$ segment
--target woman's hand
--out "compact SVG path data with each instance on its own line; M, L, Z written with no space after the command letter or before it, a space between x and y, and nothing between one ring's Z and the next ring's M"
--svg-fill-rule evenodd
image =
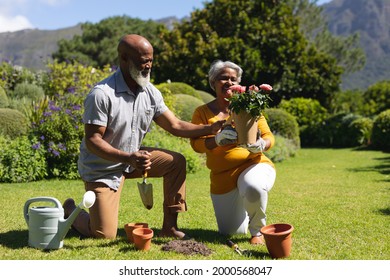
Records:
M243 148L245 148L252 153L259 153L265 151L267 147L267 141L260 137L254 144L248 144Z
M225 127L222 131L215 136L215 141L218 146L228 145L229 144L233 144L237 142L237 140L238 136L236 131L233 128L229 127Z

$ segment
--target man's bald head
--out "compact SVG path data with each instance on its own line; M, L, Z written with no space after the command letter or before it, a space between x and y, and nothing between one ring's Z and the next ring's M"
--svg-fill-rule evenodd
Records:
M123 59L122 55L128 56L128 55L132 56L136 55L141 56L146 52L154 51L153 50L153 48L149 41L145 38L139 35L135 34L129 34L124 36L119 40L118 49L117 47L119 59Z

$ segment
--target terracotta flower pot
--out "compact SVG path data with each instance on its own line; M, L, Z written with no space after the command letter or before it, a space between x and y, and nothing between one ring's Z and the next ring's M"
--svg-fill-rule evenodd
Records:
M234 124L238 137L238 145L254 144L255 143L257 139L258 127L258 118L253 117L248 113L244 111L240 111L239 115L233 112L232 113L232 121Z
M148 223L128 223L124 225L124 227L128 241L131 243L133 243L133 234L132 234L134 229L137 228L148 228Z
M263 227L260 231L263 235L265 239L267 249L271 256L271 257L276 259L288 257L290 255L292 243L292 232L294 229L292 225L288 224L278 223L280 224L271 224Z
M151 244L151 240L154 234L152 229L148 228L137 228L133 230L133 238L135 246L138 250L148 251L150 248Z

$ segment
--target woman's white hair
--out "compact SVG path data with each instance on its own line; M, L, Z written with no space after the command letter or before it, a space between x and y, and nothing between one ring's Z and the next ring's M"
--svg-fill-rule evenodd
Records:
M224 61L218 60L213 62L211 66L208 74L210 87L215 91L214 83L216 82L218 76L223 69L228 68L235 70L237 74L237 82L240 83L243 72L242 68L236 64L230 61Z

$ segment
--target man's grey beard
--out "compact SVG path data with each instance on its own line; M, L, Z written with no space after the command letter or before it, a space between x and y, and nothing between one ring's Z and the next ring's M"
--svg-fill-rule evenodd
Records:
M144 76L142 73L142 71L138 71L134 64L131 62L129 66L129 70L131 78L136 82L139 86L144 87L149 83L150 79L150 70L147 75L148 76Z

